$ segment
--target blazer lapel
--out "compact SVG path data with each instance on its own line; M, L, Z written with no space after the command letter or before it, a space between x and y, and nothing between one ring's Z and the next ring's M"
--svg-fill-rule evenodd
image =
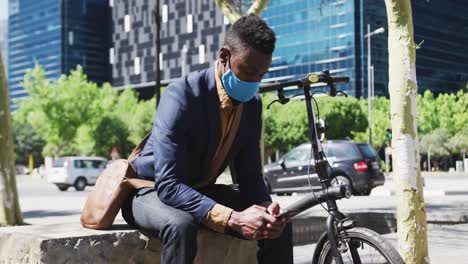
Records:
M219 99L217 91L215 78L214 73L215 71L213 66L206 71L205 78L205 85L207 85L207 95L205 98L205 103L207 112L206 115L206 119L208 126L206 127L207 145L206 154L204 162L204 173L207 173L212 159L215 152L219 143L219 138L220 116L219 117L220 110Z

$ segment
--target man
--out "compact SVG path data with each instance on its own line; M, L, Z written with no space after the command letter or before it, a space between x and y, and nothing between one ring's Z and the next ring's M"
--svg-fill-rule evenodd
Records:
M262 78L270 66L275 43L275 34L263 20L254 15L246 15L231 26L226 35L224 46L220 49L215 67L191 74L168 86L160 101L154 122L152 134L143 150L133 164L141 178L155 180L155 188L144 188L134 191L126 201L122 210L123 218L130 224L148 231L159 237L163 245L162 263L192 263L196 255L196 235L199 228L204 226L215 231L254 240L259 240L260 249L257 255L259 263L292 263L292 235L291 226L286 218L277 216L281 210L277 202L272 203L262 177L260 151L261 117L262 105L257 91ZM238 191L228 186L213 184L227 166L229 161L238 176Z

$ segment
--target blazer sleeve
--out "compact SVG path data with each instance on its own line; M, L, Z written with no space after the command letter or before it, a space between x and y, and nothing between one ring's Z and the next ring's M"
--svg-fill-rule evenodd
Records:
M239 189L243 196L247 197L248 201L257 204L261 204L268 201L272 201L265 184L263 177L261 162L260 142L262 125L261 115L262 111L262 106L259 97L255 107L256 111L254 116L249 122L254 122L251 127L252 131L246 144L241 149L234 159L234 166L239 183Z
M189 186L190 180L189 164L187 148L188 142L188 126L190 118L188 109L189 97L186 93L186 89L179 82L168 87L162 97L155 118L152 137L154 145L153 146L156 188L160 201L167 205L187 212L193 215L196 220L201 223L205 216L216 203L211 199Z

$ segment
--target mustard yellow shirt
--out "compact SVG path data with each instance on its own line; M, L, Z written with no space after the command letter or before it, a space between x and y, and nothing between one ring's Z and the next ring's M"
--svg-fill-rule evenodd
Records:
M233 120L236 112L242 110L234 105L232 101L227 94L222 84L216 65L215 68L215 77L216 85L220 103L220 142L218 147L215 153L215 157L219 153L224 146L223 144L228 136L231 129ZM207 227L218 232L224 233L230 216L233 210L233 209L220 204L216 204L207 214L204 220L203 219L203 224ZM219 175L215 175L215 179L208 179L208 182L214 182Z

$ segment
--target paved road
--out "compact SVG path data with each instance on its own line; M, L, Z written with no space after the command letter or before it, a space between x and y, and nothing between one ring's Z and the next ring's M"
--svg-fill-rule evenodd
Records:
M37 178L29 178L29 176L18 176L18 187L20 195L20 204L26 221L32 224L68 222L78 221L80 212L92 187L88 187L82 192L78 192L71 188L66 192L62 192L54 185ZM433 211L438 214L452 215L456 212L464 212L468 215L468 176L458 176L437 175L435 176L426 176L425 199L427 206L438 210ZM393 180L387 180L385 185L374 189L370 197L362 196L351 197L352 199L339 201L338 203L341 209L345 211L393 211L395 207L395 197L393 192L394 184ZM273 196L273 199L279 202L281 206L287 206L303 196L303 194L289 196ZM313 213L317 215L326 215L321 207L317 206L306 213ZM227 179L224 178L220 181L227 183Z

